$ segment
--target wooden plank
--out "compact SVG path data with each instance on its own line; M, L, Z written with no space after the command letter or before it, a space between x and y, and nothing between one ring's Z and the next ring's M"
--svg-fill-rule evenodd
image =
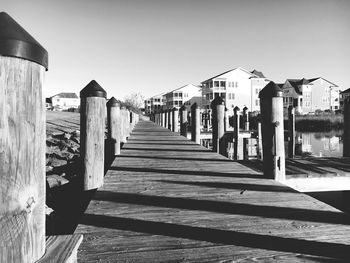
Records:
M256 167L248 167L249 162L234 162L150 122L140 121L105 177L105 185L97 191L75 233L84 234L85 238L79 250L78 259L82 262L111 261L128 262L218 262L247 260L289 262L340 261L350 258L350 238L349 219L344 213L271 179L264 179Z
M83 239L83 235L76 234L74 235L70 235L48 236L46 239L46 251L44 256L38 261L35 263L72 263L77 262L77 252L80 245Z

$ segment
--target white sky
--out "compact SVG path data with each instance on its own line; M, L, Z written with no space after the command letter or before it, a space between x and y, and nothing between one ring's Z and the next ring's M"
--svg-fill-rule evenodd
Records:
M94 78L107 92L109 97L114 96L120 99L133 92L139 92L147 97L171 90L190 83L196 84L215 75L236 67L262 71L266 77L276 82L283 82L287 78L311 78L321 76L338 85L343 89L350 88L349 72L350 66L350 1L344 0L226 0L69 0L0 0L0 7L11 16L49 51L49 70L46 75L46 97L61 92L78 92Z

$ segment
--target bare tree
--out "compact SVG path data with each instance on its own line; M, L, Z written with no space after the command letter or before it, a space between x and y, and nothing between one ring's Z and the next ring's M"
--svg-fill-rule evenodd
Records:
M138 109L142 108L144 104L144 100L145 98L141 93L137 92L134 92L124 97L124 103L125 105L130 107L134 109Z

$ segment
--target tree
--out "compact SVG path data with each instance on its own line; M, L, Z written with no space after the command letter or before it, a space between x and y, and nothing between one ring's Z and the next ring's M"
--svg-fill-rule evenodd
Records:
M133 109L138 110L143 107L145 98L141 93L137 92L134 92L124 97L124 105Z

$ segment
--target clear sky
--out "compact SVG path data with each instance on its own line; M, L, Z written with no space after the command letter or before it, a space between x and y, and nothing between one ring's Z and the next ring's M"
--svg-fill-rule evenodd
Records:
M196 84L215 75L236 67L242 67L249 70L256 69L263 72L267 78L276 82L284 82L286 78L311 78L321 76L345 89L350 87L350 0L178 0L0 0L1 11L7 12L49 51L49 70L46 75L46 97L61 92L78 92L94 79L107 91L108 97L113 96L120 99L133 92L140 92L146 97L171 90L190 83Z

